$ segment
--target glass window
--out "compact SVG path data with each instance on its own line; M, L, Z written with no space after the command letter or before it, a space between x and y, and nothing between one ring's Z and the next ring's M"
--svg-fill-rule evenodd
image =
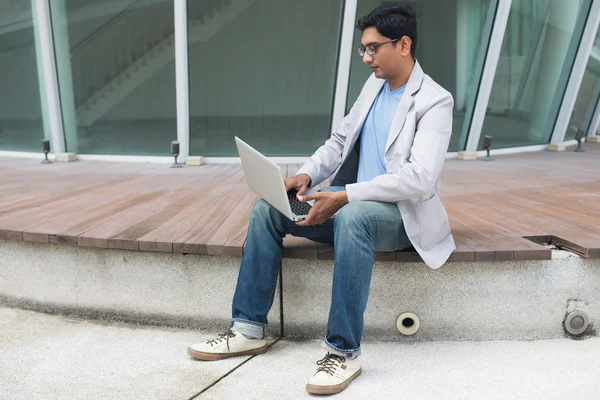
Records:
M0 2L0 130L0 150L41 152L42 148L41 142L44 138L44 125L41 104L41 99L36 52L36 37L37 25L33 17L31 1L14 1L10 2Z
M574 139L578 129L584 130L584 135L588 132L600 95L600 29L596 35L594 43L579 90L569 126L565 135L565 140L569 140Z
M466 142L469 125L479 84L497 4L497 0L437 0L403 1L358 0L357 19L366 15L373 9L383 4L405 4L413 8L417 14L418 42L415 56L426 74L451 93L455 102L451 142L449 151L463 150ZM346 112L348 112L357 98L365 82L371 73L368 67L364 65L360 56L354 51L351 66ZM353 49L359 48L362 36L360 30L355 30Z
M174 45L173 35L174 27L173 0L115 0L107 3L89 0L51 0L51 9L55 47L67 151L84 154L170 155L170 142L177 138L176 117Z
M484 122L482 136L489 135L493 137L493 147L498 148L548 143L554 126L579 44L592 0L513 0L486 115Z
M331 121L342 12L342 0L248 0L230 1L188 1L190 88L190 154L206 156L238 156L233 136L238 136L265 154L273 156L309 156L329 137Z

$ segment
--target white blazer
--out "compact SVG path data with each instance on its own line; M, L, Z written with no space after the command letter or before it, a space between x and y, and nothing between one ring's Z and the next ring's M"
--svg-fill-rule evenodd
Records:
M398 107L390 129L385 150L385 163L388 173L377 177L370 181L350 184L345 187L349 202L366 201L395 202L402 216L406 231L413 246L428 266L435 269L443 265L455 249L447 214L438 195L441 174L452 131L453 105L453 96L423 72L416 59L415 64ZM328 178L334 178L359 136L364 122L374 101L385 81L372 75L365 84L356 102L337 130L333 131L331 136L300 169L297 173L310 175L313 187Z

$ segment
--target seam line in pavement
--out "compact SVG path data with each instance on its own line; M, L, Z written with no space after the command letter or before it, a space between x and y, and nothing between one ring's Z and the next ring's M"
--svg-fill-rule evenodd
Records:
M250 357L242 362L226 373L221 377L203 389L199 392L188 399L188 400L192 400L197 398L199 396L204 393L224 379L245 364L257 356L258 356L258 354ZM278 342L283 337L279 337L273 342L268 346L269 349Z

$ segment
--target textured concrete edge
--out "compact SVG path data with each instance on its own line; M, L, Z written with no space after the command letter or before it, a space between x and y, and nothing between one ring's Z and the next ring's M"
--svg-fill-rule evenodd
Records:
M71 246L79 248L93 248L105 250L119 250L171 254L236 257L241 258L243 251L242 246L211 245L207 243L185 243L157 241L153 242L142 241L135 239L127 240L81 236L73 237L67 235L40 233L34 231L24 232L0 229L0 240L51 245ZM528 261L551 260L551 251L540 246L538 250L514 250L506 252L498 250L484 251L475 251L468 249L455 250L448 258L447 263L493 261ZM333 249L331 245L314 242L307 244L303 242L300 246L293 245L289 246L284 245L283 259L316 260L333 260ZM382 252L375 252L375 261L395 261L401 263L424 263L417 251L410 251ZM600 251L595 248L589 248L576 244L572 245L580 249L585 258L596 259L600 258Z
M37 312L66 317L72 317L89 320L119 322L138 325L173 328L189 329L203 331L212 330L220 332L226 330L229 325L230 320L226 318L220 319L199 319L187 317L175 316L164 313L143 313L103 308L79 307L57 303L39 302L29 299L10 296L0 294L0 306ZM278 337L280 332L280 326L279 322L272 322L269 326L269 335Z
M494 336L487 334L484 336L478 336L471 333L467 336L463 335L454 335L448 334L443 338L438 335L428 335L404 336L398 333L396 336L390 336L390 332L391 328L373 327L368 327L363 334L363 341L403 343L442 342L474 342L497 341L531 341L540 340L569 339L577 341L586 340L592 338L599 337L597 329L591 322L583 334L576 336L565 332L561 335L533 333L525 336L521 333L507 334L506 332L501 335ZM316 329L320 329L324 334L326 330L326 324L285 324L286 331L285 338L288 339L299 340L322 339L324 335L318 335L314 333Z

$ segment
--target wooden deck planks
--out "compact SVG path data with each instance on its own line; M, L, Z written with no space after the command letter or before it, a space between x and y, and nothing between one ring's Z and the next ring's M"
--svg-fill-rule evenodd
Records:
M0 159L0 239L18 240L134 250L241 256L251 210L258 197L246 185L240 165L206 165L202 167L173 170L164 165L87 162L40 165L38 160ZM523 238L533 236L558 238L580 249L587 257L600 259L600 145L586 144L586 153L536 153L499 157L494 163L448 161L443 172L442 199L448 211L457 248L451 261L498 261L550 259L550 250ZM333 246L289 236L284 239L284 256L294 258L333 259ZM413 252L377 253L376 259L382 261L417 261L421 258ZM283 176L295 176L301 164L280 165ZM326 187L328 181L315 188Z

